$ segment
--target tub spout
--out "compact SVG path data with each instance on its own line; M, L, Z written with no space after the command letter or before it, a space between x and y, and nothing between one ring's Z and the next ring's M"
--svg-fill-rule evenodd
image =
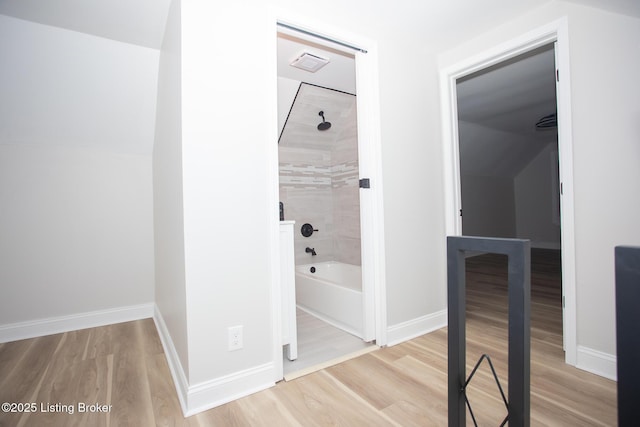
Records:
M315 248L312 248L306 247L305 252L307 253L311 253L312 256L316 256L317 254L315 250Z

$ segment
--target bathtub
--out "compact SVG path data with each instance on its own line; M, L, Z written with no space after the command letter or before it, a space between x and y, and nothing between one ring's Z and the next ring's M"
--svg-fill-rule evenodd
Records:
M361 267L354 265L331 261L296 266L295 270L296 303L299 308L335 326L361 338L363 337L363 311ZM314 268L315 272L310 271Z

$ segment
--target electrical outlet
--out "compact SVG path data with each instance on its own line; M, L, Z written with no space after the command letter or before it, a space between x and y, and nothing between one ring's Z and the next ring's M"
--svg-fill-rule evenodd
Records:
M240 326L228 327L228 350L233 351L238 350L243 348L243 328L240 324Z

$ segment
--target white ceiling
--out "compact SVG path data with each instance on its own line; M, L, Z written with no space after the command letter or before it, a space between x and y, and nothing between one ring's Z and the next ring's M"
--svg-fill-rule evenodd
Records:
M158 49L161 45L169 7L172 0L0 0L0 14L89 34L123 42ZM541 0L487 0L431 1L417 2L412 0L393 2L379 2L372 8L370 1L344 3L345 8L358 8L363 19L384 16L390 22L407 22L416 20L432 35L424 34L425 44L429 43L441 45L444 40L454 44L463 40L471 33L490 28L494 24L538 5ZM576 3L599 8L640 18L640 0L567 0ZM398 25L398 28L414 28L414 25Z
M294 101L293 105L286 103L279 107L288 110L281 113L289 113L279 141L280 146L314 149L328 149L336 140L338 133L345 129L345 121L355 107L356 97L355 59L352 52L335 49L304 36L304 40L288 30L284 30L278 33L277 47L278 51L277 65L278 69L278 76L298 82L309 83L301 85L294 100L286 95L287 87L279 85L279 98ZM289 64L304 51L329 60L329 63L314 73L293 67ZM330 130L319 132L316 126L323 120L319 115L320 110L324 112L326 120L332 123Z
M295 37L287 33L279 33L277 41L278 58L277 58L278 76L346 92L356 94L355 62L354 55ZM304 52L330 60L328 64L314 73L293 67L289 64Z
M640 19L640 1L636 0L567 0L567 1L592 7L608 10L612 12L636 17Z

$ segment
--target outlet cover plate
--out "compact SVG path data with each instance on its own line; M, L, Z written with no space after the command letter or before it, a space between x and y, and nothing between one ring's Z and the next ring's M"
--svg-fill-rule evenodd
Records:
M234 326L228 328L228 350L233 351L238 350L243 348L243 326Z

